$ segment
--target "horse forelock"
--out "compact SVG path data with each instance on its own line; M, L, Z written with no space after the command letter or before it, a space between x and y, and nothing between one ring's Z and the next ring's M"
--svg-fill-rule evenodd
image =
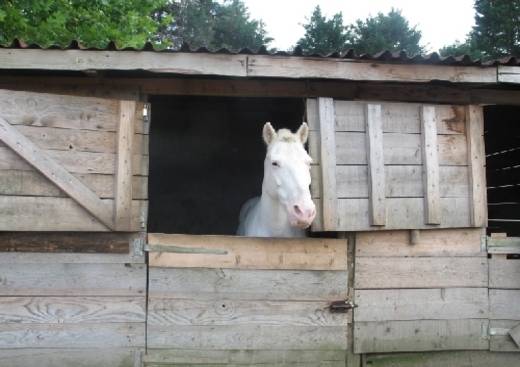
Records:
M296 134L292 133L290 130L286 129L281 129L277 131L277 135L275 141L293 143L299 142L299 140Z

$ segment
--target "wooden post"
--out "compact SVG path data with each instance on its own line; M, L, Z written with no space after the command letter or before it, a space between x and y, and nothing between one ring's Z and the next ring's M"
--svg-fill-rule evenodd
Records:
M471 225L477 227L483 227L487 226L487 200L486 183L485 160L484 137L483 138L484 126L483 110L481 106L471 105L466 108L467 139L467 143L470 189L471 193L470 200L470 213Z
M121 231L127 231L131 230L132 216L132 178L133 174L132 167L133 154L132 150L134 134L134 124L136 108L136 101L120 101L120 118L118 128L117 161L116 173L114 223L115 221L116 230Z
M381 105L371 104L367 104L366 109L366 125L367 147L368 174L369 188L369 208L371 225L376 226L384 226L386 223L385 170L384 164L383 145L382 119L381 112Z
M441 220L440 205L439 174L438 143L437 145L437 129L436 112L434 106L422 106L421 111L421 121L422 143L424 190L425 198L425 224L440 224Z
M331 98L317 98L318 108L318 112L320 128L320 153L322 186L322 203L323 231L332 231L337 230L338 223L337 214L336 172L336 153L335 130L335 121L334 100Z

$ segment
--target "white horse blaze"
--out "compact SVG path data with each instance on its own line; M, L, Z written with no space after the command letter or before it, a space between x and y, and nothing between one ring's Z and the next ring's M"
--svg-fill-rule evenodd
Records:
M316 214L315 206L311 198L310 189L311 178L310 171L311 158L304 149L308 136L308 125L303 123L295 134L286 129L281 129L276 132L269 122L264 125L263 132L263 138L267 146L267 153L264 162L264 174L261 197L252 198L243 205L240 215L240 223L237 235L264 237L305 237L305 228L310 226Z

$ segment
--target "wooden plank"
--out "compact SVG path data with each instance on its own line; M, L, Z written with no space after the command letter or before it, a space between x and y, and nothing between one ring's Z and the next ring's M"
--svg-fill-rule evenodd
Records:
M332 231L337 229L336 186L336 144L334 126L335 117L334 108L334 102L332 98L318 98L317 102L320 128L319 134L320 138L321 186L323 228L326 231Z
M386 211L384 157L383 152L383 136L382 129L381 106L373 104L367 104L366 109L366 136L367 140L366 144L367 148L369 203L369 218L371 226L382 226L386 224Z
M280 239L244 238L232 236L202 236L159 234L149 233L148 237L149 251L149 265L156 267L181 267L214 268L265 269L335 270L347 270L347 245L345 240L325 239Z
M514 342L519 349L520 347L520 324L517 325L508 331L508 334Z
M435 288L458 287L488 287L488 270L487 259L479 257L468 257L448 258L444 257L422 258L401 258L361 257L356 260L355 287L361 289L398 288Z
M326 301L319 302L313 301L273 301L222 299L207 300L189 299L165 299L153 297L149 299L147 321L149 325L170 325L173 331L179 325L205 326L260 325L287 326L313 326L317 327L340 326L346 327L348 320L347 314L339 313L331 313L328 308L330 302Z
M248 300L286 300L315 301L344 299L347 295L347 271L308 271L286 270L248 270L230 269L150 268L149 275L149 297L174 298L195 298L201 300L213 300L217 297L221 299Z
M60 253L12 252L2 252L0 258L0 264L9 264L20 263L25 264L30 263L37 264L62 263L66 264L75 263L106 264L117 264L132 263L145 264L145 257L131 254L120 254L94 253L90 254L80 253Z
M388 165L418 165L422 164L421 144L421 136L417 134L389 133L383 133L383 143L384 163ZM336 161L338 165L354 165L367 164L366 147L366 138L364 133L356 132L336 132ZM439 165L449 165L466 166L468 161L466 136L460 134L453 134L449 135L438 135L439 155ZM309 134L309 147L310 151L319 151L319 141L316 132L312 131ZM319 156L313 156L314 163L319 165L320 161Z
M499 319L520 320L520 290L491 289L489 290L490 308L490 318L495 319Z
M116 323L145 322L146 317L145 308L145 297L2 297L0 304L0 324L26 324L26 327L30 328L29 324L68 324Z
M73 200L68 198L40 197L10 196L0 196L0 206L3 210L0 225L0 231L107 231L108 229L88 213ZM145 201L133 200L132 230L137 231L142 229L140 219L142 210L146 210L147 202ZM103 199L103 203L108 206L113 205L113 200L107 199ZM49 213L54 213L54 216L49 216Z
M144 347L145 339L145 323L110 323L108 324L29 324L0 324L0 349L5 349L18 348L22 346L26 348L90 348L101 347L105 348L112 347Z
M98 253L112 253L129 254L129 244L132 240L134 236L128 234L110 233L85 233L63 232L0 232L0 251L33 252L79 252L87 253L91 252Z
M132 176L133 172L132 163L134 129L134 121L136 109L136 103L133 101L120 101L120 117L118 129L117 148L117 162L115 183L114 220L115 229L119 231L129 230L131 228L132 216Z
M447 367L487 367L492 366L515 367L518 365L518 356L513 353L500 353L485 351L476 351L471 351L426 352L422 353L402 353L380 354L371 354L367 355L366 360L367 365L374 367L436 367L440 366Z
M359 62L347 59L300 57L293 57L253 55L248 57L248 77L266 77L339 79L373 81L389 81L426 82L434 80L444 80L453 82L482 83L496 83L497 71L493 68L480 68L456 66L440 66L415 64L411 65L387 64L372 61L368 62ZM0 66L4 63L0 53Z
M489 288L520 289L520 260L516 259L508 259L503 255L494 254L489 261Z
M193 326L177 325L174 329L169 325L147 325L147 347L153 348L219 349L283 349L304 350L308 349L323 350L345 350L347 345L345 328L336 326L330 327L300 326L243 325L213 326Z
M467 198L441 198L441 224L436 226L424 224L424 200L421 198L386 198L387 210L387 221L386 226L376 227L370 225L368 213L369 211L369 204L368 199L353 199L338 199L338 207L339 223L338 230L343 231L356 231L377 230L400 229L424 229L453 227L463 228L470 227L469 220L469 203ZM314 228L321 228L321 219L317 217L314 224ZM316 204L318 213L321 210L319 201Z
M116 162L116 158L115 154L105 153L97 153L73 151L44 150L46 155L61 165L65 169L72 174L77 173L84 174L95 173L113 175L115 172ZM33 167L26 162L10 149L0 147L0 170L33 170ZM133 154L133 171L134 175L148 176L148 156L139 155Z
M484 123L483 108L480 106L472 105L467 107L467 125L468 163L470 171L469 179L470 177L471 198L470 202L471 206L471 222L473 226L478 227L487 226L486 185L485 155L484 146Z
M193 349L153 349L149 348L147 354L144 358L145 364L152 363L163 364L191 364L196 365L205 364L228 365L232 364L249 366L254 364L267 365L273 365L277 366L287 364L292 366L309 363L315 366L321 366L320 363L335 362L342 362L344 367L345 359L345 355L344 351L334 350L234 350L215 350ZM330 366L327 363L323 366Z
M354 314L354 322L367 321L420 320L424 319L433 320L446 320L488 318L488 311L489 305L487 288L445 288L441 289L397 289L355 290L355 302L358 306Z
M135 354L143 351L138 348L122 348L108 347L105 349L97 347L92 349L62 348L6 349L0 349L0 357L3 367L54 367L58 366L63 367L84 367L105 366L134 367Z
M424 197L422 166L418 165L387 165L385 167L386 197ZM338 198L368 198L368 174L366 165L342 165L336 167L336 177ZM439 166L440 184L440 197L469 197L468 166ZM320 198L319 166L313 165L311 169L312 182L311 187L311 191L313 198Z
M0 170L0 195L27 196L37 196L66 197L66 194L38 172L34 170L30 171L20 170ZM98 196L103 199L114 199L114 176L105 174L73 174L87 186ZM134 199L147 199L148 176L133 176L132 187L133 191L132 195Z
M492 236L487 238L487 247L488 253L499 254L516 254L520 253L520 237L515 237L495 238Z
M412 245L409 231L402 230L374 232L360 232L356 233L356 257L422 257L426 256L431 257L481 256L488 256L481 248L481 229L434 229L432 230L420 230L419 240Z
M509 66L499 65L498 68L498 82L501 83L516 83L516 84L520 83L520 67L516 66Z
M437 125L435 107L431 106L422 106L421 111L422 139L423 165L424 172L425 212L425 222L428 224L440 224L440 180L437 137Z
M490 351L511 352L520 352L520 349L517 345L514 340L509 333L520 325L520 320L490 320Z
M0 295L9 296L21 295L46 296L144 296L146 285L146 266L142 264L87 264L49 263L15 263L11 264L2 264L2 281L0 285Z
M46 154L33 143L12 126L4 119L0 117L0 139L7 145L44 175L91 214L102 223L109 228L113 228L113 221L111 217L111 211L101 199L79 180Z
M369 322L355 322L354 327L354 353L375 353L409 351L463 350L486 350L490 347L487 338L487 330L489 321L485 319L458 319L454 320L425 320L403 321Z

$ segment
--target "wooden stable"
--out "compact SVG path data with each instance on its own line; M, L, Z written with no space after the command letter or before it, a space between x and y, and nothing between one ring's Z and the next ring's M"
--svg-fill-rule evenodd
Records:
M520 238L519 154L520 66L431 62L218 53L0 48L0 365L5 366L410 366L518 366L520 346ZM154 102L152 96L198 96L240 98L303 98L302 116L310 125L309 151L313 159L311 192L319 211L309 239L267 239L173 233L148 233L149 207L155 192L149 189ZM183 213L169 213L173 220Z

